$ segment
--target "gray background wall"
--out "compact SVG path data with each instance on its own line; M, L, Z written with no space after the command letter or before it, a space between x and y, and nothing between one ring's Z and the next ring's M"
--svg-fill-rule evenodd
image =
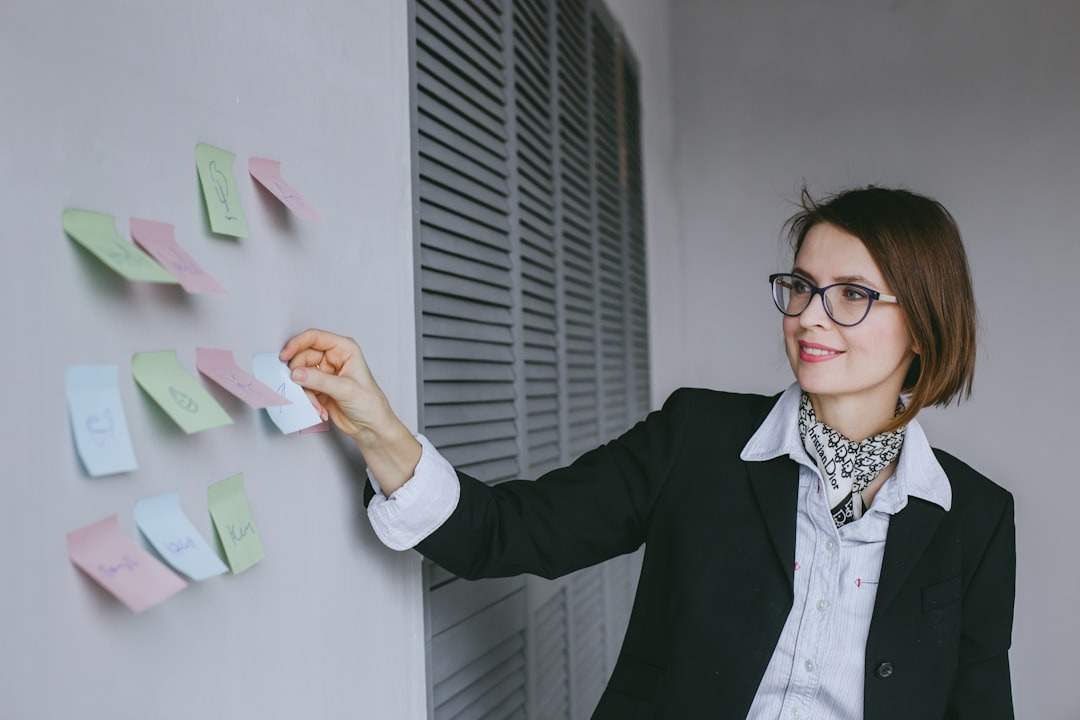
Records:
M924 414L931 441L964 459L1014 493L1017 501L1018 587L1012 664L1018 717L1063 720L1080 718L1080 700L1071 678L1080 632L1076 609L1080 578L1073 570L1072 535L1080 492L1070 454L1080 438L1075 419L1080 397L1074 375L1080 348L1073 276L1080 259L1075 213L1080 196L1080 96L1075 78L1080 77L1080 5L1068 1L948 0L933 3L841 0L807 3L772 0L676 0L661 8L646 0L612 1L642 65L654 405L681 384L773 393L791 382L781 343L779 316L767 298L765 276L791 263L778 236L803 179L818 193L866 183L902 185L938 198L954 213L965 236L980 306L982 342L973 398L966 405Z
M131 380L129 364L133 352L173 348L192 372L196 345L229 348L248 369L252 352L278 349L290 334L310 325L338 328L364 340L370 361L393 402L411 425L416 417L409 163L408 71L405 3L333 0L310 4L255 0L133 3L120 0L93 3L7 0L0 4L0 213L7 271L0 286L8 379L0 428L0 716L14 720L51 718L426 718L420 561L416 553L392 553L381 546L363 517L353 455L342 454L330 435L284 437L258 413L214 390L235 425L185 437ZM203 537L211 538L205 487L240 470L267 556L247 572L197 583L138 617L108 597L67 561L64 533L116 512L128 537L137 537L130 510L136 499L173 489ZM129 215L175 224L178 239L231 293L225 297L186 296L178 289L130 285L74 245L60 229L65 206L115 214L125 237ZM132 474L90 480L82 474L70 438L62 385L67 363L118 363L120 387L140 468ZM201 140L237 153L235 172L252 235L239 241L209 235L198 194L193 150ZM280 159L284 176L326 215L320 224L292 218L247 176L250 154Z

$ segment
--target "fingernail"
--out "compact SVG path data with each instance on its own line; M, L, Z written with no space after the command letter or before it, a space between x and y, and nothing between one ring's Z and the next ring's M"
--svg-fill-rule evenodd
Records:
M306 368L298 367L292 371L291 376L293 380L298 382L303 381L307 379L307 373Z

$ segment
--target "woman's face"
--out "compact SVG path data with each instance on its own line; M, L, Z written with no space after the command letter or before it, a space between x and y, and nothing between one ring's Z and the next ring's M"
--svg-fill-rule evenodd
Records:
M857 406L871 412L891 415L907 372L914 358L913 343L902 308L893 302L874 302L867 317L857 325L848 328L834 323L825 311L821 296L817 294L801 315L782 319L786 349L797 383L817 400L855 402ZM837 282L850 282L866 286L885 294L893 294L861 240L829 224L821 223L810 228L795 261L793 272L803 276L819 288Z

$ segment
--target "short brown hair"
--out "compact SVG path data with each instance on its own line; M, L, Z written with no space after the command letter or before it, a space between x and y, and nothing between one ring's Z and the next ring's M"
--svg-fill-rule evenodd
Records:
M903 384L903 392L911 394L904 411L885 429L896 429L911 420L923 407L948 405L971 395L975 364L977 315L968 261L957 225L951 214L937 200L905 190L871 186L843 191L816 201L804 186L801 195L801 209L785 223L796 258L811 227L825 222L861 240L897 298L907 320L917 353Z

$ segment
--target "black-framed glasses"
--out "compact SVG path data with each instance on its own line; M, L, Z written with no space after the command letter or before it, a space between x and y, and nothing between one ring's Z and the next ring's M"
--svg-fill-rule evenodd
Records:
M821 295L826 313L836 324L847 327L857 325L866 318L874 301L898 303L898 299L861 285L850 283L836 283L819 288L802 276L789 273L777 273L769 276L773 300L780 312L789 317L800 316L810 304L815 295Z

